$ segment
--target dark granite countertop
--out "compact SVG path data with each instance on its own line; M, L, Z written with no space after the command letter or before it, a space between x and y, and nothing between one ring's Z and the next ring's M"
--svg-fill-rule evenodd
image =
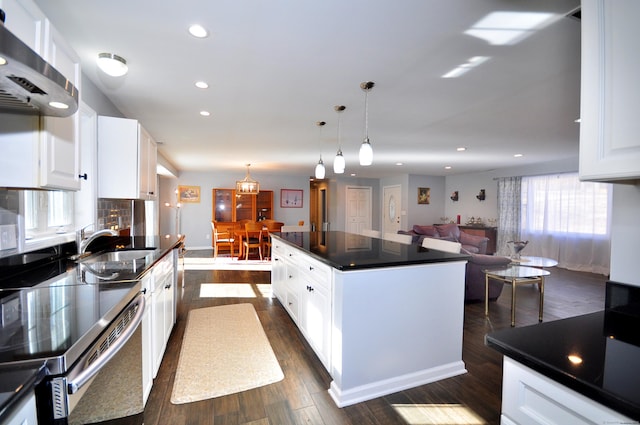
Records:
M392 241L339 231L329 231L325 232L283 232L272 235L290 245L304 250L312 257L341 271L345 271L374 268L412 265L456 261L465 261L470 257L463 254L457 254L423 248L415 244L408 245Z
M486 335L486 344L507 356L575 391L634 420L640 420L640 336L637 331L640 327L640 318L637 313L629 314L629 307L624 305L613 306L607 301L607 306L603 311L520 328L503 329ZM570 355L579 357L583 361L577 365L568 360ZM608 282L607 297L612 299L612 285Z

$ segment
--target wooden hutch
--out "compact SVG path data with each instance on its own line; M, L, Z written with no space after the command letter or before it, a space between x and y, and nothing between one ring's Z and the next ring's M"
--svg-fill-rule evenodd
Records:
M262 190L256 195L242 194L238 194L235 189L214 188L212 191L212 220L216 222L220 230L223 231L235 227L235 223L242 220L259 221L267 219L273 219L273 191L269 190Z

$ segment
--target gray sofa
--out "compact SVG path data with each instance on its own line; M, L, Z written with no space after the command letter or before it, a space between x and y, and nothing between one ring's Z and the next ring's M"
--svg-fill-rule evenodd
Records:
M463 249L461 252L471 256L466 265L465 280L465 302L473 302L484 301L485 295L485 275L483 270L487 269L504 267L511 263L511 259L507 257L481 254L472 253ZM505 284L501 281L489 279L489 299L493 301L499 297Z
M412 235L412 242L421 245L424 238L427 237L447 240L461 243L464 250L471 253L480 254L485 254L486 252L489 239L485 237L468 234L460 230L457 224L449 224L423 225L414 225L411 231L397 231L399 233Z

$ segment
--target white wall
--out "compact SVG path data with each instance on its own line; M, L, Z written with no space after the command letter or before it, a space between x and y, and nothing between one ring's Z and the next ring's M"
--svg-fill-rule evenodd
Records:
M177 179L169 178L160 178L160 197L159 202L161 231L170 232L174 227L175 210L164 206L165 202L176 203L175 192L178 185L200 186L201 198L199 203L185 203L181 209L181 232L186 236L185 243L187 248L195 249L211 247L212 192L213 188L235 188L236 181L244 178L246 173L244 169L232 173L190 172L182 172ZM262 190L272 190L274 194L274 219L281 221L288 225L296 224L300 220L309 221L309 176L294 177L290 176L267 175L252 170L251 174L252 178L258 181ZM303 208L280 208L280 189L303 189Z
M408 183L407 204L407 215L406 219L407 225L402 229L409 230L416 224L423 225L428 225L441 222L440 218L443 217L446 203L445 190L446 181L445 177L439 176L409 175ZM418 188L430 188L430 204L418 204Z
M637 264L638 260L638 247L640 240L640 185L635 185L614 184L611 247L611 265L610 280L640 286L640 275Z
M481 217L486 223L489 218L497 219L498 215L497 194L497 179L501 177L541 175L548 174L578 171L578 157L539 164L488 171L484 172L447 176L445 188L445 204L444 215L455 220L457 214L461 214L461 224L465 224L470 217ZM452 202L449 197L453 191L459 191L459 202ZM486 197L485 201L479 201L476 197L481 189L485 189Z

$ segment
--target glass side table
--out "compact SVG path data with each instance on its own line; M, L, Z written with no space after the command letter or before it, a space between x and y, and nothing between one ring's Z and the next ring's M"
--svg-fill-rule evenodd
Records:
M539 291L539 322L542 322L543 318L544 290L544 278L551 273L541 268L513 265L510 265L502 268L490 269L482 270L485 274L485 316L489 315L489 299L488 295L489 289L489 280L494 279L512 285L511 314L511 327L515 326L516 292L516 288L518 284L528 284L537 283Z

